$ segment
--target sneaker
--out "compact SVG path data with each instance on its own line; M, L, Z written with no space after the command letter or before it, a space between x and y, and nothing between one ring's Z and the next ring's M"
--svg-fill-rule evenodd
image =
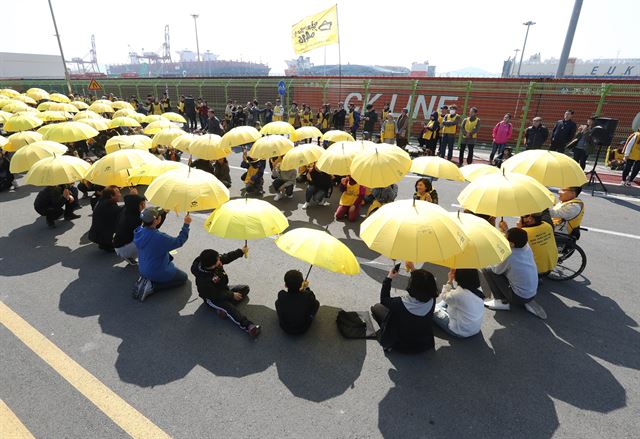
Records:
M524 306L526 310L544 321L547 317L545 310L534 300L530 300L532 301L527 302Z
M14 180L12 183L12 186L15 191L19 186L17 182L17 181Z
M280 193L277 193L274 198L274 201L278 201L282 199L283 197L284 196Z
M289 194L291 195L287 195L288 200L289 199L293 199L293 194Z
M142 286L142 290L138 298L139 302L143 302L146 298L154 293L152 282L148 279L144 279L144 282Z
M259 325L251 324L244 330L252 337L257 337L261 332L261 326Z
M124 258L127 263L132 266L136 266L138 265L138 261L134 258Z
M323 206L328 206L331 204L327 201L322 202L320 205Z
M493 299L484 302L484 306L490 309L495 310L503 310L507 311L510 310L510 305L507 303L502 303L504 302L497 300Z
M307 209L308 207L308 202L306 202L302 205L302 209Z
M71 220L80 218L81 216L74 213L70 213L70 214L64 216L64 219L67 220Z

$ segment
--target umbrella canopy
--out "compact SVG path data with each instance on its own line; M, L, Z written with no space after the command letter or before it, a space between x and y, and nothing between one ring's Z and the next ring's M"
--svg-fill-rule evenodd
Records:
M160 120L164 121L168 121L169 120L160 115L146 115L143 120L142 122L149 124Z
M15 115L8 118L5 122L3 127L4 131L9 132L14 132L27 131L39 126L43 124L42 120L36 116L29 113L22 113L24 114Z
M179 128L173 123L163 118L149 123L143 130L144 134L150 135L154 135L163 130L169 128ZM146 122L146 117L145 120Z
M351 171L351 164L357 154L363 151L363 147L355 142L347 141L339 141L329 146L318 160L317 163L317 168L326 173L332 175L341 175L339 176L349 175Z
M88 139L96 136L99 134L97 130L88 125L74 121L69 122L63 122L52 125L51 124L43 135L44 140L50 140L65 143L74 142Z
M338 130L330 130L322 135L322 140L325 141L337 142L342 141L354 141L354 138L348 133L344 131Z
M46 111L43 111L35 115L40 119L45 122L56 122L65 121L70 119L74 116L67 112L61 111L57 111L50 110Z
M470 268L480 269L501 263L511 254L510 244L502 233L490 224L484 219L471 214L450 212L447 214L460 224L468 239L467 244L462 252L444 260L440 261L433 261L432 263L452 268Z
M306 126L298 128L295 132L291 137L292 141L296 142L307 139L316 139L322 137L322 133L317 127L313 126Z
M462 174L464 179L470 182L480 177L487 175L496 174L500 174L500 169L494 166L486 164L471 164L463 166L459 169Z
M26 104L20 101L12 100L8 101L0 101L1 106L0 107L3 111L13 113L17 113L21 111L28 111L30 107Z
M250 144L258 140L261 136L260 132L256 129L252 127L248 126L240 126L232 129L223 135L221 142L221 146L226 149L229 149L233 147L243 145Z
M63 94L59 93L51 93L49 96L49 100L56 102L63 103L70 103L71 101L68 97Z
M171 144L174 139L186 133L181 129L174 126L169 128L165 128L157 132L154 136L152 140L152 145L153 147L161 145L167 146Z
M475 213L489 215L497 217L504 216L521 216L527 214L542 212L553 205L554 197L543 185L531 177L519 174L504 174L500 173L480 177L472 181L459 195L457 199L463 207Z
M106 155L94 163L86 175L86 179L92 182L103 186L114 185L121 187L129 185L129 179L130 171L146 164L160 162L160 159L146 151L135 149L123 149Z
M464 177L458 167L450 161L437 156L424 156L413 159L412 162L410 172L422 175L458 181L464 181Z
M56 142L46 141L38 141L25 146L19 149L12 157L10 163L10 172L15 173L27 172L35 163L44 158L51 157L64 154L68 149L66 146Z
M4 95L10 97L14 97L19 95L20 93L10 88L3 88L5 89L0 89L0 95Z
M149 185L157 177L169 171L177 169L182 169L186 171L188 170L188 166L186 164L169 160L162 160L158 162L146 164L129 172L129 183L132 185Z
M543 150L529 150L517 154L504 162L502 167L508 172L522 174L532 177L545 186L550 187L558 187L562 188L574 186L578 187L588 183L585 174L576 161L564 154L553 151Z
M261 128L260 133L264 135L293 135L296 131L292 125L287 122L283 121L274 121L266 124Z
M74 105L70 103L61 103L51 102L49 106L45 109L47 110L54 111L62 111L70 113L74 113L74 114L79 112L78 108Z
M111 105L114 109L118 110L125 109L134 110L133 106L129 102L123 101L119 100L121 101L114 101Z
M89 108L89 105L82 101L72 101L71 104L79 110L85 110Z
M8 119L14 115L12 113L1 110L0 111L0 124L4 124L4 122Z
M9 152L14 152L18 150L22 147L37 141L43 140L43 136L39 133L31 131L24 131L17 133L13 134L8 137L8 143L3 146L4 151Z
M336 273L354 275L360 273L360 267L355 256L346 245L326 232L319 230L307 228L296 228L282 235L275 241L278 248L290 255L305 262Z
M96 113L102 114L105 113L114 113L115 111L113 107L109 104L96 101L90 105L88 109Z
M181 115L177 113L173 112L166 112L160 115L162 117L170 121L178 123L183 123L181 124L187 123L186 119Z
M409 171L412 163L411 159L407 152L395 146L390 146L381 144L374 147L366 148L355 157L352 162L350 168L350 175L360 184L372 188L386 187L401 180Z
M32 165L25 179L26 183L38 186L52 186L72 183L83 179L90 166L87 162L74 156L62 155L56 155L56 156L44 158Z
M46 91L40 88L31 88L27 90L25 94L37 101L43 100L45 99L49 99L49 93Z
M35 100L27 95L22 94L20 95L16 96L12 99L15 99L30 105L35 105L37 104L36 100Z
M159 176L150 184L145 193L146 198L152 203L165 209L181 212L185 212L216 209L229 200L229 190L215 177L210 173L196 169L187 168L169 171Z
M149 150L152 146L152 140L148 136L142 135L121 135L119 136L115 136L107 140L105 147L106 154L109 154L117 150L132 149Z
M382 206L362 223L360 231L360 236L370 249L376 251L389 258L417 262L431 262L445 259L462 252L468 240L459 223L449 216L444 209L432 203L418 200L400 200Z
M248 154L249 157L256 159L268 159L272 157L278 157L283 155L290 150L293 149L293 142L287 138L280 135L270 135L260 138L254 142Z
M204 228L209 233L222 238L244 240L260 239L282 233L289 225L287 219L279 209L266 201L248 198L243 198L229 201L213 211L204 224Z
M171 146L179 150L184 152L189 153L189 147L194 140L199 137L193 134L189 133L185 133L173 139L171 143Z
M103 119L103 117L99 114L90 110L84 110L77 113L73 116L73 120L76 121L86 118L99 119Z
M105 118L96 119L90 118L86 118L84 119L79 119L78 122L90 126L98 131L103 131L111 129L110 120Z
M231 152L231 148L222 148L221 143L222 137L214 134L204 134L206 135L196 136L196 137L189 146L189 153L198 158L208 160L217 160L228 156Z
M57 104L56 102L50 101L46 101L41 103L36 107L38 111L48 111L52 105Z
M120 117L114 118L109 121L109 125L111 128L122 127L137 127L141 126L139 122L131 117L122 116Z
M285 154L280 166L280 169L284 171L298 168L316 162L325 151L324 149L316 144L311 143L309 144L305 144L299 145L289 151Z
M120 117L126 116L127 117L131 117L136 114L137 114L136 111L130 108L123 108L114 112L113 116L112 116L114 119Z

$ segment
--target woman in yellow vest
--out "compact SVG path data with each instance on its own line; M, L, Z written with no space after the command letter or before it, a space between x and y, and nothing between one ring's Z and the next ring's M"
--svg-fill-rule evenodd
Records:
M455 105L449 106L449 113L443 119L441 126L442 137L439 150L439 156L443 158L445 157L445 151L448 160L452 160L454 146L457 132L462 118L456 113L457 109Z
M555 231L579 237L579 230L584 213L584 205L583 201L577 198L581 191L582 187L570 187L559 190L559 202L548 210L553 222Z
M459 161L458 159L459 167L463 165L465 150L467 146L468 148L467 164L472 164L473 160L473 154L478 132L480 128L480 120L477 116L477 107L471 107L469 111L469 116L463 120L461 125L462 137L459 148Z
M155 99L150 105L150 109L149 113L153 115L161 115L163 112L162 104L157 100L159 99Z
M303 104L303 108L302 123L303 126L311 126L313 125L312 120L312 113L310 107L305 104Z
M329 130L330 126L331 114L330 109L328 104L325 104L321 109L318 116L319 118L319 122L318 127L323 133Z
M623 148L623 153L625 161L625 164L622 175L622 181L625 186L630 186L633 181L634 181L640 170L640 127L636 132L631 134L627 139Z
M415 188L414 199L419 200L430 202L438 205L438 197L437 190L433 189L431 181L425 178L421 178L416 181L414 188Z
M373 199L368 210L366 215L367 217L379 209L382 205L393 202L396 198L398 193L398 188L397 184L393 184L384 188L375 188L371 190L371 195Z
M542 213L521 216L518 226L527 232L528 238L528 242L532 250L538 273L545 274L551 271L556 266L558 259L558 251L553 229L550 224L542 220ZM501 222L501 228L503 223L505 222Z
M361 206L362 206L366 190L366 187L359 185L351 176L347 176L342 179L339 187L342 193L335 215L336 220L342 220L346 216L350 222L354 222L359 217Z
M381 142L389 144L395 144L396 132L396 123L391 113L387 113L387 115L382 124L381 131Z
M284 108L281 104L281 103L280 99L276 99L274 109L273 107L273 112L272 121L282 121L284 117Z
M296 129L300 127L300 118L299 114L298 105L296 102L293 102L288 114L288 123L292 125Z
M439 124L438 120L439 116L437 112L432 112L428 121L424 125L421 133L419 139L419 144L425 154L431 156L435 155L436 146L438 138Z

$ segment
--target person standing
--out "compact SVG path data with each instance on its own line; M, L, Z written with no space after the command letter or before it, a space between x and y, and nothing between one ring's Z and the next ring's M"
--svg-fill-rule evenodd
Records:
M524 135L525 148L526 150L533 149L541 149L543 145L547 140L549 135L549 131L547 127L543 125L543 121L541 117L534 117L532 121L532 125L527 128Z
M281 102L279 98L278 97L275 101L275 105L273 109L273 121L282 121L284 118L284 108L281 104Z
M323 134L330 129L332 116L329 104L324 104L319 114L318 127Z
M363 134L364 140L371 140L372 133L374 132L374 127L378 120L378 115L374 109L372 104L368 104L366 107L366 111L364 115L364 129Z
M396 128L397 132L396 137L396 145L403 148L408 144L409 131L408 108L403 108L400 114L396 123Z
M198 115L201 129L202 133L207 132L208 122L208 118L209 108L206 100L198 99L197 108Z
M581 125L578 130L576 137L567 147L569 148L573 147L573 158L580 166L584 170L586 166L586 162L589 155L593 151L595 146L592 136L593 125L595 120L593 116L587 119L586 125Z
M344 131L345 127L346 117L346 110L344 109L344 105L341 101L338 105L338 110L333 114L332 121L334 128L338 130Z
M302 126L313 126L313 115L311 109L308 105L303 103L302 106Z
M640 170L640 126L637 131L628 137L623 147L623 154L625 162L622 174L622 181L625 186L630 186L633 181L634 181Z
M468 147L467 164L473 164L473 154L478 132L480 128L480 120L477 116L478 111L477 107L470 107L469 114L463 121L461 126L462 136L462 140L460 145L459 158L458 162L460 167L463 165L465 149Z
M155 98L150 102L150 107L149 114L154 115L160 115L163 113L163 109L162 104L157 100L159 99Z
M443 119L441 126L442 137L439 152L439 156L444 159L445 155L445 151L446 149L447 160L451 160L453 155L453 150L457 133L461 122L461 117L456 113L457 109L456 105L452 105L449 109L449 113Z
M572 119L574 112L573 110L566 110L563 119L557 121L552 132L551 143L549 150L564 153L566 145L574 138L577 130L577 125Z
M423 145L426 155L433 156L435 155L436 147L439 136L439 130L440 126L438 121L439 115L435 110L430 116L429 120L424 124L423 130L421 136L421 145Z
M490 164L494 164L494 159L497 151L497 159L502 160L505 147L507 143L512 137L511 113L506 113L501 121L496 124L493 129L492 134L493 141L492 148L489 159Z
M288 123L292 125L296 129L301 127L300 114L299 116L298 106L297 102L293 102L289 110L288 115Z
M360 119L360 114L359 107L357 107L353 104L350 104L349 121L349 126L352 137L356 139L357 130L359 129Z
M197 117L196 104L193 96L190 95L184 98L184 111L188 124L188 129L191 131L195 131L197 128Z
M273 121L274 113L271 102L267 102L264 109L260 111L265 114L264 115L265 124L269 123Z
M381 118L382 121L386 120L388 115L390 112L390 103L385 103L382 111Z
M163 97L161 101L163 112L170 112L171 110L171 105L170 100L167 93L163 93Z
M209 107L208 111L207 130L208 133L214 134L222 136L224 132L220 121L215 114L215 111Z
M233 112L234 108L232 100L228 100L224 111L224 130L227 131L233 128Z

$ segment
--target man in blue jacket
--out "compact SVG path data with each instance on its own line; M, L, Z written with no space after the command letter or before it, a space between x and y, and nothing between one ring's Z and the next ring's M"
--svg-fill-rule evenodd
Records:
M140 277L136 282L133 294L135 298L141 301L158 290L174 288L185 283L187 279L187 274L176 267L173 263L169 252L183 246L188 238L190 224L192 219L189 215L185 216L182 228L178 236L174 238L156 229L162 221L161 209L155 208L145 208L140 215L142 225L134 231L134 243L138 252L138 260Z

